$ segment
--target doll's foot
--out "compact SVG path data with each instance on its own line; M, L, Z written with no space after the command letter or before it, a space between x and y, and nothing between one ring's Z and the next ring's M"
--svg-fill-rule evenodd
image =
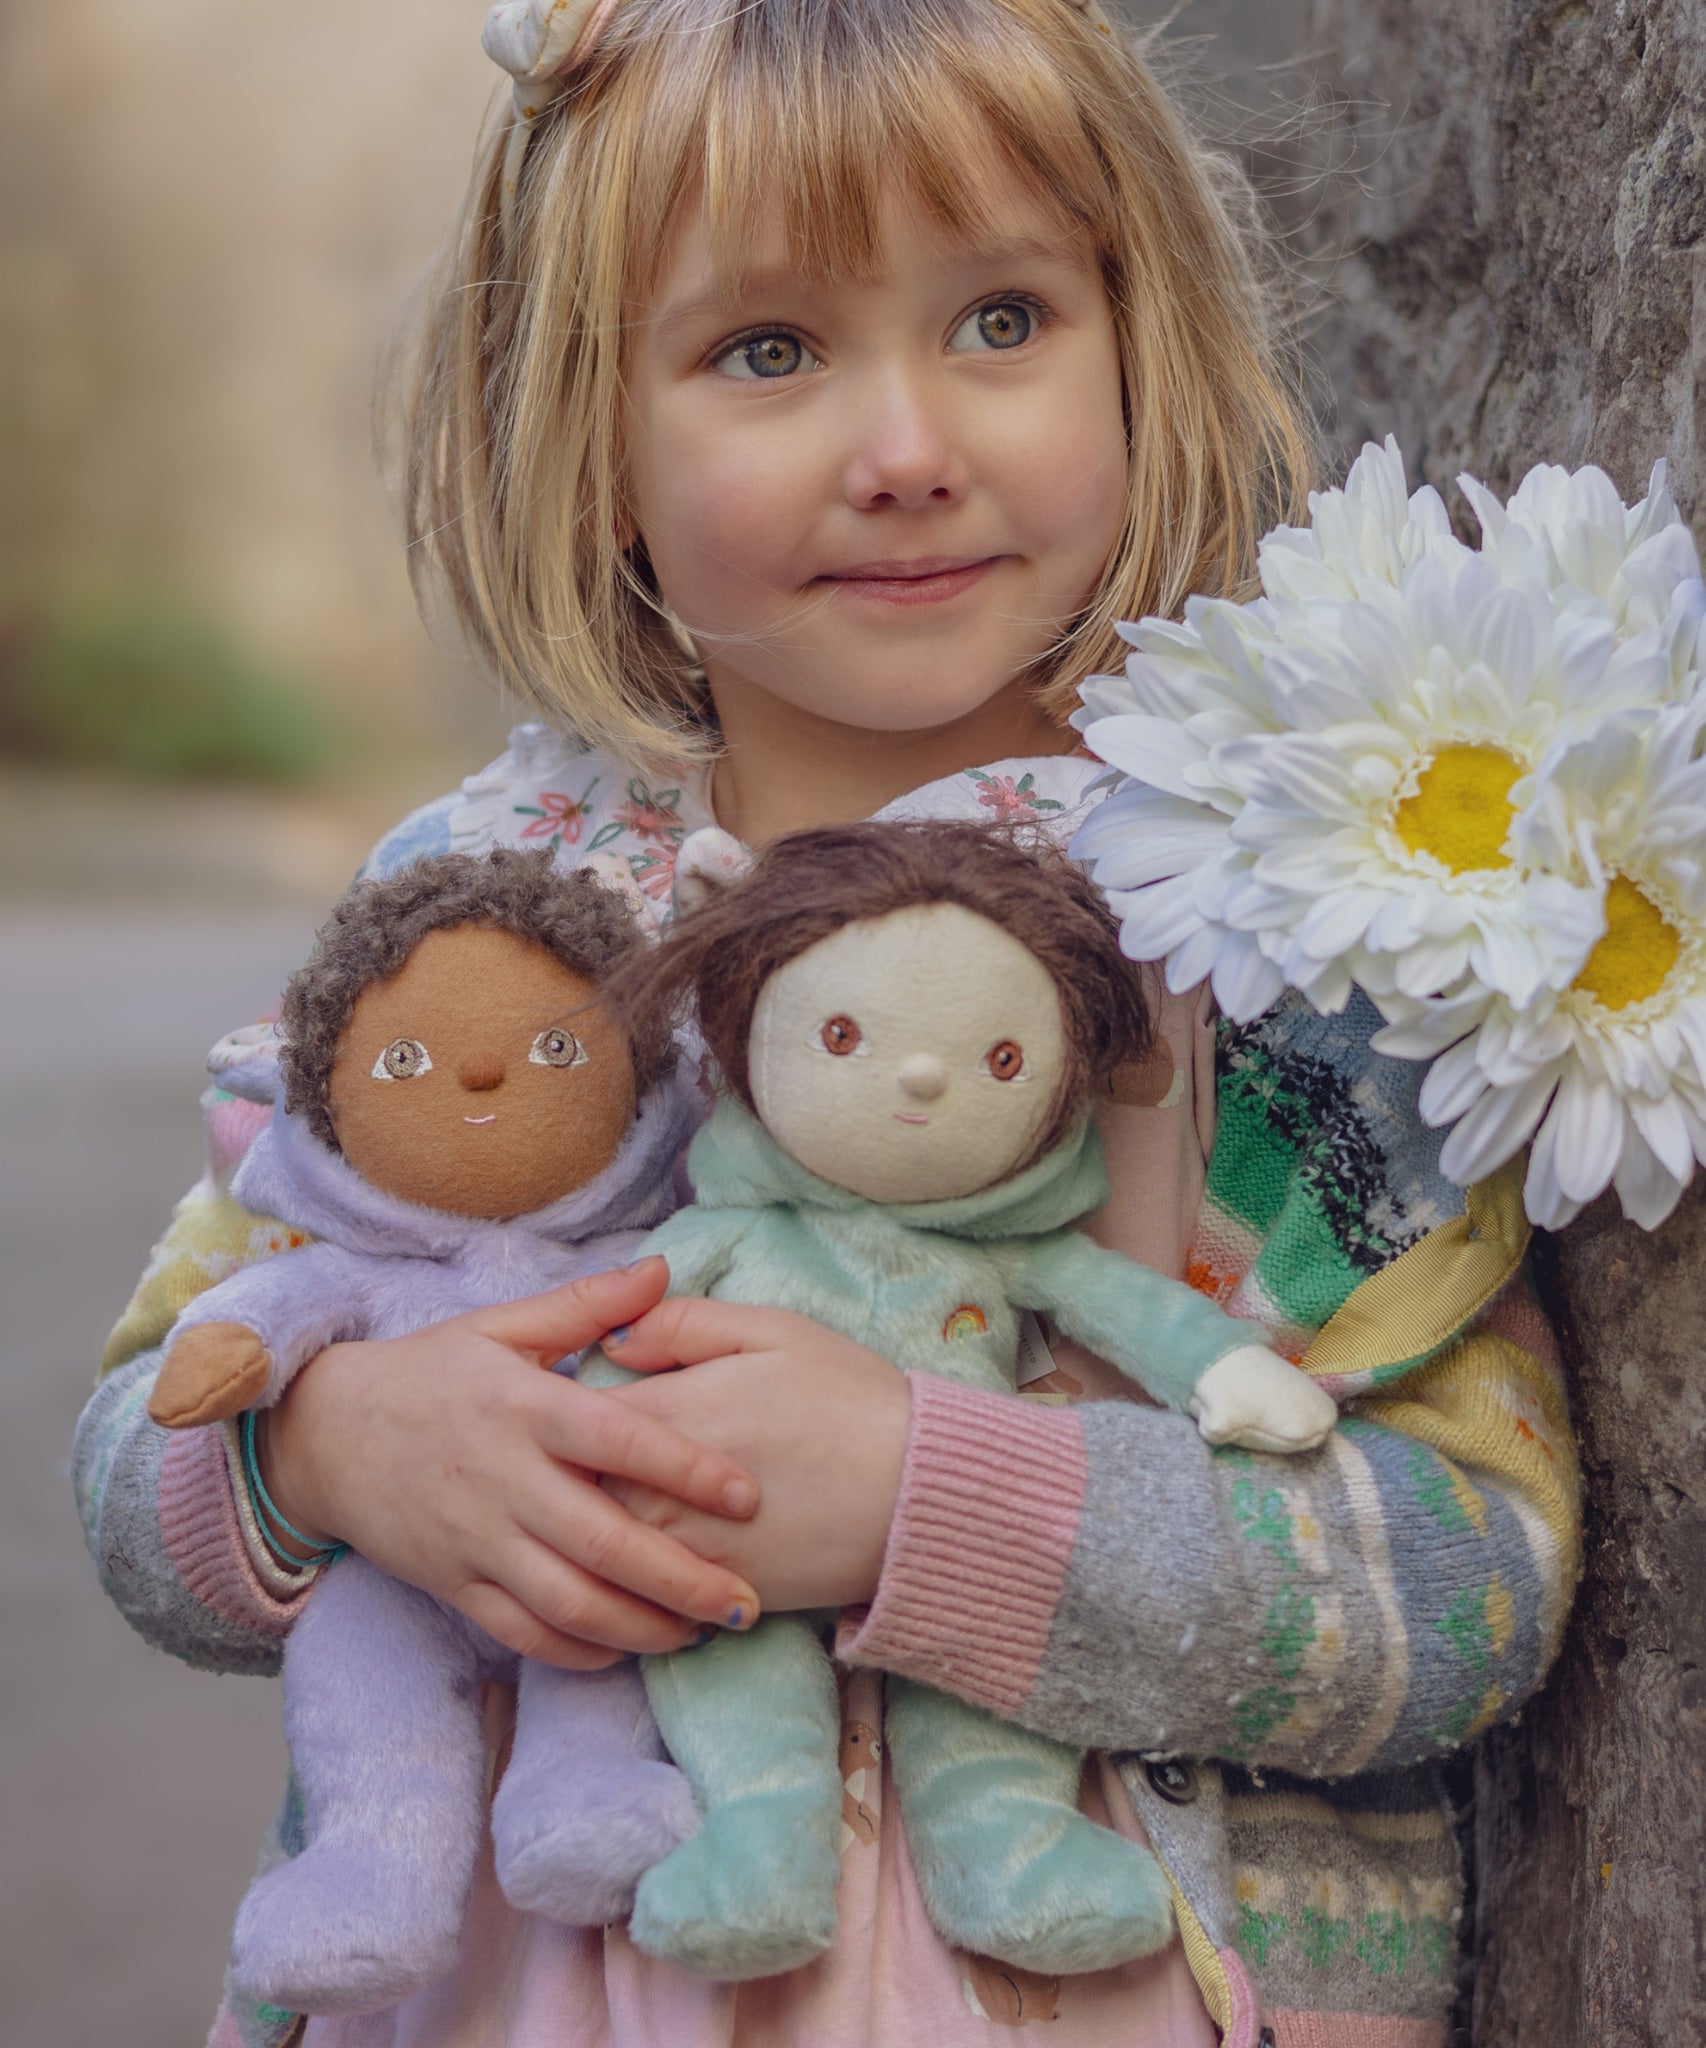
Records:
M1045 1975L1079 1974L1111 1967L1160 1950L1173 1936L1175 1925L1170 1891L1159 1863L1151 1852L1074 1812L1058 1838L1043 1849L1015 1859L992 1857L974 1873L958 1876L940 1872L926 1891L926 1904L937 1931L954 1947L996 1958Z
M640 1880L630 1931L642 1951L692 1973L729 1982L780 1974L802 1966L831 1948L836 1934L836 1888L840 1869L835 1837L839 1814L826 1809L820 1826L792 1800L753 1798L712 1810L696 1835Z
M445 1973L456 1959L464 1900L432 1890L413 1861L360 1846L322 1842L260 1876L243 1900L232 1935L232 1983L243 1996L290 2011L329 2015L385 2008Z
M628 1918L641 1877L697 1832L701 1818L687 1778L671 1764L613 1754L558 1765L555 1771L507 1772L493 1804L492 1823L497 1875L510 1904L572 1926L595 1926Z

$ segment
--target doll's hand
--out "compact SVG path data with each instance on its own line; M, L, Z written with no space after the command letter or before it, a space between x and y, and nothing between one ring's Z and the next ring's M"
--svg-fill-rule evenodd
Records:
M197 1426L234 1416L253 1405L267 1386L272 1360L260 1336L244 1325L225 1321L191 1326L172 1342L148 1403L148 1413L153 1421L171 1429Z
M637 1515L751 1581L768 1611L832 1607L868 1601L875 1592L900 1485L910 1413L907 1379L889 1360L797 1314L691 1297L671 1299L638 1320L625 1340L605 1339L606 1351L625 1368L658 1375L612 1397L739 1461L759 1482L762 1504L752 1520L735 1525L627 1480L604 1482Z
M627 1514L598 1484L599 1474L621 1474L697 1508L711 1527L753 1512L757 1489L738 1464L616 1399L542 1368L602 1337L610 1325L634 1319L655 1303L668 1279L664 1261L657 1258L513 1304L464 1315L399 1339L334 1345L301 1371L277 1408L263 1412L260 1446L266 1482L281 1510L299 1529L344 1540L376 1566L445 1600L515 1651L569 1668L595 1668L615 1661L612 1652L678 1648L693 1638L696 1621L725 1623L738 1605L755 1620L757 1597L741 1578Z
M1245 1449L1290 1454L1317 1448L1325 1441L1338 1417L1332 1398L1303 1371L1262 1346L1246 1344L1223 1356L1205 1370L1188 1403L1203 1438L1211 1444L1233 1443Z

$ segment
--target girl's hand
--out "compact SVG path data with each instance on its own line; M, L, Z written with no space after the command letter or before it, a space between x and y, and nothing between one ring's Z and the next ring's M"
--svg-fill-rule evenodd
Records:
M600 1668L624 1652L678 1648L696 1636L695 1621L727 1624L738 1607L745 1626L758 1616L757 1596L740 1576L632 1517L597 1484L602 1473L642 1483L713 1529L752 1514L758 1495L750 1475L729 1457L685 1438L635 1405L544 1369L654 1306L668 1280L662 1258L597 1276L534 1298L458 1317L401 1339L333 1345L301 1371L260 1432L263 1476L282 1512L301 1530L347 1542L376 1566L448 1602L514 1651L568 1668Z
M770 1611L839 1606L869 1601L875 1591L901 1481L910 1411L907 1379L891 1362L797 1314L683 1296L663 1303L639 1319L624 1339L605 1338L606 1353L625 1368L660 1375L613 1394L631 1410L738 1460L758 1480L762 1502L754 1518L737 1525L631 1479L608 1479L605 1486L637 1516L749 1580Z

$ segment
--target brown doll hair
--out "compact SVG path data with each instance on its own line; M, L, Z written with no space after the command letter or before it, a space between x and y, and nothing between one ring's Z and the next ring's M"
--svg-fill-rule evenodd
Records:
M472 925L500 929L542 947L569 969L603 987L647 948L630 908L590 871L557 869L548 848L534 851L499 849L484 857L453 853L420 860L388 878L359 882L345 895L318 934L309 961L289 980L282 1003L280 1064L286 1110L302 1113L317 1138L338 1149L326 1097L340 1044L357 1001L368 986L396 975L428 934ZM675 1056L667 1011L630 1006L620 1012L634 1061L636 1086L642 1094L671 1070Z
M625 1018L691 1011L729 1089L752 1111L747 1046L762 988L779 969L845 925L914 906L951 903L986 918L1016 938L1051 974L1059 995L1069 1058L1059 1096L1030 1156L1034 1162L1064 1136L1090 1092L1107 1084L1117 1066L1145 1057L1153 1041L1153 1022L1144 973L1120 952L1115 925L1083 871L1052 847L1024 845L1009 831L970 822L862 823L806 829L772 841L745 877L681 918L654 953L636 961L611 987L611 999Z

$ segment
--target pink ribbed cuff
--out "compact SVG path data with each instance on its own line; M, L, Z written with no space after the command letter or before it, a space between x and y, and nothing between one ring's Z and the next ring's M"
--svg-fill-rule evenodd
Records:
M865 1619L836 1645L844 1661L898 1671L1011 1717L1029 1696L1045 1652L1076 1534L1086 1486L1087 1460L1081 1426L1073 1412L973 1389L917 1372L910 1377L911 1421L901 1487L877 1593Z
M299 1610L299 1600L281 1600L264 1586L247 1555L220 1426L213 1425L174 1432L161 1457L157 1495L161 1534L169 1557L191 1595L225 1621L282 1636ZM314 1582L305 1577L303 1591Z

